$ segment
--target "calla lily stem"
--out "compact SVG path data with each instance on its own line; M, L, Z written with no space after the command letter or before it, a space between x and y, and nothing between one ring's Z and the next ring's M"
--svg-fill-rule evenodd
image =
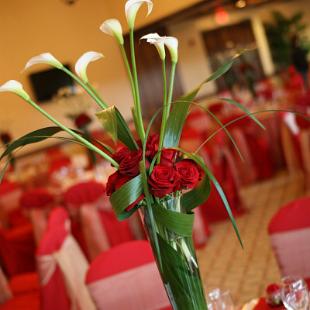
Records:
M134 29L130 29L130 41L131 59L132 65L133 77L135 88L136 97L135 110L135 114L138 127L137 129L140 137L141 141L144 141L145 137L145 133L142 116L141 106L139 88L137 72L135 56L134 35Z
M175 76L176 66L177 64L173 62L172 63L172 64L170 76L170 81L168 97L167 108L168 113L167 118L168 118L170 111L172 100L174 85Z
M75 75L69 70L65 67L64 66L61 70L65 72L67 74L79 84L95 101L102 109L104 109L108 108L108 105L103 101L92 87L90 87L90 84L86 84L79 78Z
M135 84L133 78L130 66L127 55L125 50L124 45L121 44L120 47L121 52L124 62L127 72L129 78L132 91L134 103L135 105L137 102L137 97L135 88Z
M61 128L73 137L78 141L80 142L89 149L95 152L107 160L116 168L118 168L119 164L108 155L88 141L55 119L32 100L29 98L30 99L26 100L27 102L52 122Z
M162 61L162 65L163 83L163 109L161 127L160 134L159 151L161 151L163 146L163 143L168 115L167 97L167 87L166 68L166 64L164 58ZM158 157L158 162L160 161L160 157Z

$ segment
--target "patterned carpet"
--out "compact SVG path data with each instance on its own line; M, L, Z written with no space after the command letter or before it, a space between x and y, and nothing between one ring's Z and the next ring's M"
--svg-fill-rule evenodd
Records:
M248 210L245 214L237 219L237 223L244 243L244 249L241 248L234 233L229 221L221 222L211 226L212 234L205 248L198 252L198 257L201 268L202 275L206 291L218 287L224 290L229 290L236 305L241 305L253 298L264 296L265 286L273 282L279 282L280 278L280 274L269 242L267 231L268 224L271 218L281 206L294 199L305 195L302 175L298 175L290 176L283 172L273 179L243 189L241 194L243 199L244 204Z

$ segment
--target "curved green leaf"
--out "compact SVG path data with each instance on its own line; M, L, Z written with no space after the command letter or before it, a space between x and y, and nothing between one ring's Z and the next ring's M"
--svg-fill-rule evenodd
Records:
M129 211L130 212L125 211L127 207L133 203L143 194L142 178L140 174L125 184L113 193L110 198L110 201L115 212L119 220L123 220L127 218L134 213L139 206L137 206L133 209Z
M237 225L229 205L228 201L224 192L221 186L212 173L207 167L202 159L198 156L194 154L185 151L179 148L174 148L177 150L181 152L187 156L189 158L193 160L201 167L212 182L221 198L222 201L228 214L238 239L242 247L243 247L243 243L241 239Z
M264 125L252 114L251 113L248 109L241 104L234 100L229 98L220 98L220 100L222 100L228 103L237 107L247 114L255 123L263 129L266 129Z
M186 95L176 100L174 103L167 122L165 133L164 142L163 144L164 148L169 148L178 146L184 124L188 113L189 107L197 95L200 90L205 84L209 82L217 79L226 73L232 66L235 60L239 55L237 55L227 62L225 63L195 89Z
M187 237L191 237L192 236L192 232L194 219L194 215L193 213L189 214L186 214L165 209L160 204L156 204L153 209L156 222L158 222L169 230L176 233L176 234Z
M41 142L49 138L50 138L56 134L64 131L63 129L57 126L52 126L54 127L46 127L29 133L17 139L11 143L7 145L5 151L1 154L0 159L1 160L6 156L7 156L12 153L17 149L24 146L35 143ZM95 142L96 142L106 150L111 153L113 153L113 151L110 147L103 143L95 139L90 139ZM74 130L72 130L76 133L89 140L89 136L88 136L81 132ZM73 142L76 140L72 139L68 139Z

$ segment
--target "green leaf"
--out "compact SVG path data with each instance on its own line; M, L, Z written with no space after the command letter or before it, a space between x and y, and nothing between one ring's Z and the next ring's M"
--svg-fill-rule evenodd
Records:
M113 193L110 198L110 201L115 212L119 220L123 220L127 218L133 214L139 206L137 206L128 212L125 209L130 205L136 201L143 193L143 188L142 179L141 175L139 175L129 181Z
M179 148L175 148L184 154L189 158L193 160L201 167L212 182L214 185L224 205L229 217L241 246L243 247L243 243L241 239L237 225L231 210L225 194L221 186L212 173L207 167L202 159L198 156L194 154L185 151Z
M64 132L65 131L61 128L57 126L52 126L54 127L46 127L29 133L17 139L11 143L7 145L7 147L3 153L1 154L0 159L1 160L6 156L13 153L15 150L21 147L31 144L41 142L51 137L60 132ZM110 147L103 143L95 139L91 139L97 143L111 153L113 153L113 151ZM89 137L82 133L78 131L74 130L72 130L76 133L87 139L89 139ZM78 142L73 139L67 139L72 142ZM65 140L66 140L66 138L60 138Z
M220 100L222 100L228 103L237 107L247 114L247 116L248 116L263 129L266 129L264 125L251 113L248 109L241 104L234 100L229 98L220 98Z
M184 124L188 113L189 107L195 98L202 87L208 82L213 81L217 79L226 73L232 66L235 60L239 55L237 55L225 63L195 89L186 95L175 101L174 103L168 119L165 133L164 142L163 144L164 148L169 148L178 146Z
M105 109L101 111L96 113L96 116L100 122L104 129L104 130L108 132L114 142L116 142L118 137L117 128L117 121L115 109L115 106L111 106L111 107Z
M116 107L112 105L112 107L99 111L96 115L105 130L109 133L115 143L118 139L122 142L131 150L137 150L138 146L129 129L127 124L122 115Z
M181 203L182 205L187 211L188 212L199 206L205 202L208 198L210 194L211 187L209 178L205 175L203 179L197 187L191 191L184 194L181 199Z
M186 214L165 209L160 204L156 204L153 209L156 222L161 224L162 225L167 229L179 235L187 237L191 237L192 236L192 232L194 219L194 215L193 213L189 214Z

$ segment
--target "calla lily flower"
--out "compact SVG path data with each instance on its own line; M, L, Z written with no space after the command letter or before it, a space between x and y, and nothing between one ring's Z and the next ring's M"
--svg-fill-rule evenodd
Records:
M32 57L27 63L25 67L25 70L29 68L34 65L39 64L46 64L50 65L59 69L62 69L63 67L62 63L57 60L52 54L48 53L44 53L37 56Z
M140 38L143 39L144 39L149 43L155 46L159 54L161 59L164 60L165 60L166 55L165 50L165 46L161 36L160 36L156 33L151 33L146 35Z
M134 26L137 13L140 8L143 4L146 4L148 9L147 16L151 13L153 8L153 4L152 0L128 0L126 3L125 7L125 11L128 24L130 29L134 29Z
M30 97L25 91L23 88L23 85L19 82L15 80L10 80L0 86L0 92L11 92L16 94L26 100L30 99Z
M81 79L84 83L88 83L87 70L87 68L90 63L100 59L104 57L101 53L90 51L88 52L84 53L78 60L75 65L75 69L76 73Z
M179 62L178 61L178 39L174 37L168 36L161 38L165 45L168 49L170 53L172 62L175 63Z
M146 39L148 43L155 45L160 55L161 59L165 59L165 52L164 47L165 45L168 49L170 53L172 62L177 64L178 60L178 41L175 37L167 36L160 36L156 33L152 33L142 37L141 39Z
M114 36L117 40L119 44L123 45L124 43L122 27L120 23L117 19L109 19L105 21L104 21L100 27L100 30L105 33L109 35Z

